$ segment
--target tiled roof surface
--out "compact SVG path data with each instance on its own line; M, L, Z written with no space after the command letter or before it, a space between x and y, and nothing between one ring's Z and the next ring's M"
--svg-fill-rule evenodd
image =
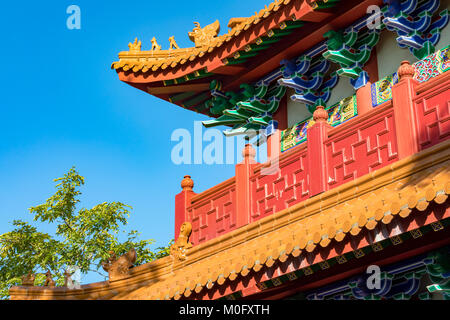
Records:
M431 148L312 198L241 228L190 249L187 260L179 261L170 256L148 264L133 268L129 278L108 283L101 283L83 286L79 298L156 299L177 299L190 296L195 292L199 293L205 287L209 289L217 284L221 285L228 279L232 281L239 277L246 277L252 270L257 271L273 265L278 261L284 262L290 257L297 257L328 246L334 241L341 242L344 238L351 239L365 229L372 230L381 225L389 225L393 219L406 219L414 209L419 218L431 203L444 204L447 200L450 193L450 141L447 140ZM30 290L22 298L31 292L39 298L46 298L39 295L46 291L46 297L51 299L74 295L59 288L52 289L36 288L27 289L19 287L11 290L12 295L20 296L20 290Z
M200 58L227 43L252 26L261 22L272 14L276 12L281 8L291 2L291 0L276 0L252 16L247 18L232 18L228 26L232 28L225 34L211 39L211 43L207 46L199 47L195 47L184 49L178 49L159 51L127 51L119 53L119 61L112 63L112 69L122 69L125 71L131 70L134 72L142 71L143 73L164 70L186 64L188 62Z

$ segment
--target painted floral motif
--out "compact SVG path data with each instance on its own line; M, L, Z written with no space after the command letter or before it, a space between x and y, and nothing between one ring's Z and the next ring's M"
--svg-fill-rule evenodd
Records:
M445 72L450 69L450 46L447 47L419 61L414 64L415 72L414 79L420 82L424 82ZM396 72L393 74L371 85L372 101L372 106L375 107L391 99L392 99L392 86L398 83L398 77Z
M437 55L437 59L439 60L439 69L441 73L442 73L450 69L450 46L447 47L439 51Z
M281 136L281 151L283 152L305 141L307 137L307 129L315 123L313 119L311 118L308 119L295 125L291 128L285 129L287 130L282 131Z
M414 78L418 81L420 82L424 82L440 74L437 64L437 54L435 53L418 62L414 65L415 67L415 74Z
M356 95L346 98L326 109L329 115L328 121L327 122L334 127L352 118L357 115L357 110ZM311 127L315 122L312 117L298 123L291 128L282 131L281 136L281 151L283 152L306 141L307 137L307 129Z
M372 102L372 106L375 107L391 99L392 99L392 86L398 83L398 79L397 72L371 85Z

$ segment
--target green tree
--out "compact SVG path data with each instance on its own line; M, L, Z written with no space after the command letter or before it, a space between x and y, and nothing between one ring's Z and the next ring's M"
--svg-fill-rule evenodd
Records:
M122 229L127 225L131 207L120 202L105 202L97 205L90 209L84 208L77 210L81 193L79 189L84 183L84 178L73 168L61 178L55 179L57 192L44 203L28 210L34 215L34 221L55 225L55 236L40 232L35 227L24 221L16 220L12 223L15 228L11 231L0 235L0 298L5 299L9 298L9 287L21 284L21 277L31 272L38 273L34 285L41 285L45 282L44 272L50 270L56 278L57 285L62 285L64 281L64 272L68 266L78 266L82 274L96 272L106 279L106 275L101 268L101 263L109 257L109 251L114 251L118 257L134 247L137 253L136 265L143 264L168 255L171 242L167 247L158 247L155 252L150 249L155 240L139 240L140 232L133 230L127 232Z

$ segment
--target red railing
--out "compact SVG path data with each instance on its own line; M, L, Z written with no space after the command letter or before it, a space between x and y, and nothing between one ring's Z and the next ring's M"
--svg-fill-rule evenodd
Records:
M450 101L449 97L450 77L448 72L417 86L417 95L414 100L416 116L416 125L418 129L418 137L417 142L421 151L447 139L450 137Z
M201 243L230 231L236 228L237 223L236 219L237 215L236 208L236 192L235 179L232 178L210 189L191 198L191 205L186 208L187 214L187 221L191 222L192 226L191 242L195 244Z
M392 99L364 113L363 111L356 117L335 128L326 123L326 116L317 117L315 124L308 129L307 142L299 145L278 156L278 170L272 175L263 174L264 165L255 163L249 145L244 151L244 161L236 166L236 176L200 194L196 194L188 188L176 196L176 234L182 222L189 221L192 225L192 242L196 245L289 207L318 194L344 184L443 141L450 137L450 109L449 98L450 72L446 72L424 83L420 84L406 73L399 70L400 82L392 87ZM369 94L364 99L372 99Z
M309 197L309 185L307 151L306 147L300 147L294 149L279 160L278 166L279 170L273 175L266 175L261 172L262 168L261 166L255 169L250 176L251 210L249 222L252 222L279 211L302 201Z
M369 116L363 116L357 117L345 124L345 126L337 127L330 131L328 139L325 142L327 189L328 190L369 173L397 160L398 158L392 102L388 101L382 106L368 113Z

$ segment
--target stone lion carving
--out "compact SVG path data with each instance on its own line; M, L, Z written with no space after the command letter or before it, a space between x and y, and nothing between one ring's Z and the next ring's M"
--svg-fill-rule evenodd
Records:
M179 260L185 260L186 258L187 250L191 248L192 248L192 243L189 242L189 238L192 232L192 227L191 223L187 222L185 222L181 225L180 229L180 233L179 236L176 241L170 248L170 252L171 256L178 259Z
M199 22L194 22L195 27L192 31L188 33L190 40L194 42L196 47L208 46L211 42L212 39L217 36L220 30L220 24L218 20L215 21L215 22L203 28L201 28Z
M118 258L117 259L114 252L110 252L110 256L106 262L102 262L102 266L105 271L109 273L109 280L112 281L125 277L129 274L130 269L135 263L137 258L137 254L134 248L132 248L126 253Z

